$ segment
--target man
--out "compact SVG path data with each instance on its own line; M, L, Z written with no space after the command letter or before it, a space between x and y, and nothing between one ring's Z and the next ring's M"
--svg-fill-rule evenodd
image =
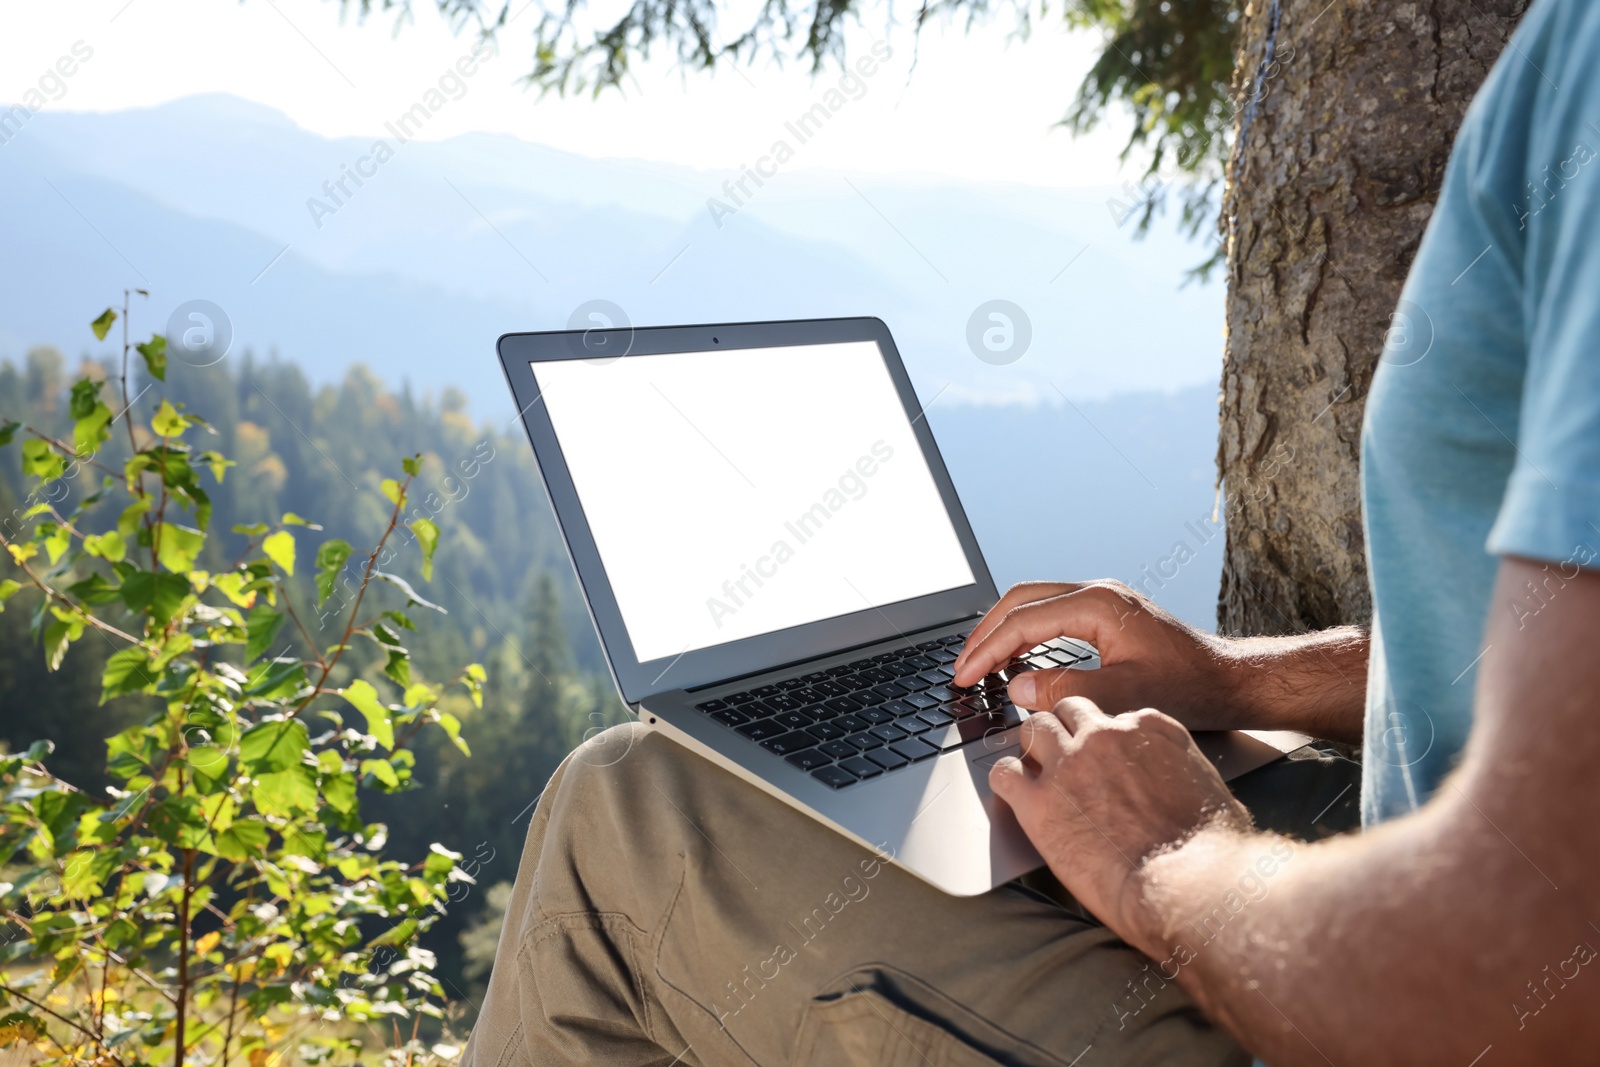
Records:
M1385 360L1368 399L1362 484L1376 618L1372 630L1232 641L1192 631L1118 583L1032 584L1012 589L974 631L956 667L967 685L1027 647L1064 633L1100 647L1100 671L1027 673L1012 683L1015 702L1038 711L1023 728L1027 759L997 762L991 779L1060 881L1102 927L1014 885L968 900L948 897L653 735L615 730L579 749L556 775L534 816L489 991L466 1057L473 1067L556 1064L1214 1064L1447 1064L1593 1061L1600 1023L1600 848L1600 733L1600 574L1588 568L1600 549L1600 6L1586 0L1537 0L1468 114L1401 305L1435 331L1429 353ZM1257 832L1183 728L1282 728L1364 743L1363 832L1310 845Z

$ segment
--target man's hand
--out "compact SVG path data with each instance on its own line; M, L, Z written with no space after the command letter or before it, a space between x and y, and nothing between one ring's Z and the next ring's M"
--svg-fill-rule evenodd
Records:
M1248 831L1251 820L1181 724L1156 710L1144 709L1113 719L1085 697L1060 700L1051 711L1032 715L1019 729L1024 756L1000 759L990 771L991 788L1013 809L1025 833L1069 892L1125 940L1159 959L1163 946L1159 916L1149 914L1141 881L1145 859L1180 844L1204 827Z
M1029 582L1012 587L975 627L954 667L956 685L967 686L1038 644L1062 636L1085 640L1099 649L1101 665L1097 670L1056 669L1025 672L1009 685L1012 702L1029 710L1048 709L1067 696L1085 696L1110 715L1155 706L1194 730L1235 729L1296 730L1332 740L1353 741L1361 738L1368 642L1365 632L1348 627L1299 636L1234 639L1220 637L1192 628L1120 581L1096 581L1084 583Z
M1098 648L1102 667L1092 671L1065 669L1032 671L1018 677L1009 685L1012 702L1029 710L1049 709L1066 696L1085 696L1111 715L1156 705L1193 729L1225 729L1251 725L1240 720L1234 692L1239 675L1227 641L1191 628L1127 586L1110 580L1085 583L1027 583L1012 587L979 623L954 666L956 685L969 685L1036 645L1063 635L1086 641Z

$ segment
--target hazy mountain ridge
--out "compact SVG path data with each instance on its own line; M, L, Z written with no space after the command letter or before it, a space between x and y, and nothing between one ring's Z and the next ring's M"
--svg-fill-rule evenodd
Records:
M301 365L314 383L335 382L355 362L428 395L452 386L466 392L475 418L507 428L514 413L492 347L506 330L562 328L578 303L602 297L622 305L636 324L874 314L891 325L998 578L1112 576L1133 579L1169 554L1185 523L1210 512L1221 316L1215 289L1178 287L1178 278L1204 251L1160 229L1140 244L1114 225L1097 191L945 186L929 178L860 179L801 169L757 190L720 227L703 205L727 176L634 160L591 160L494 134L404 144L316 228L305 205L373 146L370 138L318 138L271 109L222 95L109 114L42 113L0 150L0 245L0 357L48 342L72 355L113 350L90 343L85 321L131 285L152 291L135 305L135 330L161 330L179 302L204 297L222 306L233 321L235 353L276 351ZM1019 361L996 367L967 349L966 322L978 300L1013 299L1033 319L1034 343ZM1183 617L1210 625L1221 544L1208 544L1156 593ZM1010 497L1025 488L1034 495L1023 512Z
M192 296L239 304L240 340L261 350L276 346L334 372L360 335L317 309L303 321L274 314L255 290L295 262L316 286L337 293L345 283L319 274L363 277L347 296L397 291L378 305L338 302L344 321L403 316L404 328L374 338L369 359L390 377L407 376L424 389L450 379L405 344L406 338L459 337L462 355L449 372L469 371L475 404L499 386L488 344L504 330L562 328L578 303L601 297L623 306L635 324L877 314L894 327L914 378L929 395L948 385L970 399L1054 399L1058 387L1077 398L1197 384L1215 375L1222 307L1216 287L1180 287L1183 273L1206 253L1162 226L1140 242L1116 225L1106 201L1119 190L954 185L916 174L891 179L798 169L744 192L735 215L714 220L706 201L726 197L725 174L628 159L592 160L502 135L474 134L433 142L386 137L394 155L357 186L349 169L371 153L373 138L324 138L300 129L276 111L227 96L204 96L113 114L42 113L3 150L54 181L73 172L132 190L154 229L175 215L212 221L233 245L248 232L265 243L199 277L151 277L158 312ZM980 303L999 297L1020 304L1032 320L1035 343L1023 360L1002 368L980 363L966 347L966 320ZM87 194L75 207L139 265L138 249L116 241L113 206ZM15 341L73 337L41 307ZM87 249L83 265L127 274L120 255L105 247ZM0 170L0 189L15 196L23 167ZM252 289L249 282L281 251L283 256Z

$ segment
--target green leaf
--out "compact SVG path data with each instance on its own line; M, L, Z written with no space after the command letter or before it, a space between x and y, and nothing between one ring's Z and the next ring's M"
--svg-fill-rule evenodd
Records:
M487 674L484 668L478 663L468 664L463 673L464 683L468 689L474 706L480 708L484 705L482 699L483 686L487 679Z
M360 773L364 775L370 774L385 785L392 789L398 788L400 783L394 767L386 760L371 759L360 762Z
M152 767L160 748L155 733L142 726L135 725L115 734L106 741L107 770L116 777L127 780L144 773Z
M269 528L267 524L258 522L251 524L235 524L231 529L233 533L252 538L266 533Z
M404 648L389 648L384 673L403 688L410 687L412 683L411 678L409 654Z
M158 672L165 671L169 664L179 656L191 650L194 646L195 640L192 634L180 630L172 634L161 648L151 663L151 669Z
M439 528L430 518L419 518L410 524L412 530L416 533L422 552L422 573L424 580L431 580L433 572L433 559L439 537Z
M24 474L34 475L44 482L48 482L60 477L65 472L66 466L65 458L46 442L35 438L24 441L22 467Z
M248 764L252 775L282 771L299 765L303 755L309 747L309 739L305 725L297 720L276 720L257 725L245 733L240 740L240 759Z
M71 642L80 639L85 624L81 618L58 618L44 629L44 644L48 671L54 672L59 668Z
M471 757L471 751L465 739L460 737L460 722L456 716L447 712L441 712L438 717L439 724L445 731L454 745L466 756Z
M383 479L380 484L380 489L389 501L398 507L401 503L402 495L400 484L395 479Z
M258 697L268 700L280 699L295 694L306 681L304 664L294 658L258 663L249 673L249 683L244 690L244 695Z
M281 530L270 535L263 542L262 551L290 577L294 574L296 558L296 549L294 535L287 531Z
M121 589L122 600L136 614L148 613L159 625L165 626L181 608L183 600L191 593L191 585L183 576L165 572L137 571L124 579Z
M266 603L259 603L250 612L247 618L247 661L253 661L266 654L275 641L278 632L285 622L285 615L274 610Z
M0 611L4 611L4 606L21 588L20 583L13 579L0 580Z
M438 700L440 694L436 688L425 683L419 682L408 687L405 691L403 701L408 708L414 708L430 706Z
M464 856L436 842L429 845L429 852L424 862L424 872L435 877L447 876Z
M322 544L318 552L316 562L319 572L316 579L318 590L318 607L322 606L331 595L339 574L351 555L351 548L348 543L340 539L333 539Z
M13 420L4 420L0 425L0 447L4 447L10 444L14 438L16 431L20 428L22 424Z
M198 454L193 458L197 461L207 465L216 481L220 484L224 481L226 470L237 465L237 463L224 457L219 451L207 451Z
M208 528L212 505L208 494L197 485L192 485L185 490L177 491L181 502L186 496L188 503L192 505L196 526L203 532Z
M205 826L204 816L197 798L190 796L168 796L150 810L146 820L152 832L163 841L181 847L195 847L204 836Z
M314 779L307 768L298 766L284 770L256 776L252 796L258 810L272 815L289 815L292 811L315 812L317 805L318 793Z
M118 651L110 657L102 676L102 687L101 704L119 695L142 690L155 685L156 677L151 673L148 653L141 647L133 646Z
M409 601L418 605L438 612L442 614L448 614L446 609L421 597L405 579L397 575L379 570L374 570L373 576L389 583L397 588L407 597Z
M405 457L402 461L403 469L405 473L414 477L420 473L422 462L422 458L419 454L415 456Z
M71 854L64 865L61 886L62 892L68 897L83 900L90 900L100 896L103 883L118 863L118 858L113 850L98 851L82 850Z
M228 763L228 756L222 749L214 745L199 745L191 748L187 758L188 763L199 773L213 779L220 778L227 769Z
M204 546L205 535L198 530L167 523L160 523L151 535L158 539L158 558L161 565L178 574L188 574Z
M282 517L281 521L283 525L292 525L303 526L311 530L320 531L322 527L305 519L294 512L286 512Z
M65 525L41 524L40 532L44 533L47 527L54 527L44 539L44 543L51 565L55 565L71 545L71 528Z
M74 423L74 448L78 456L86 458L96 453L105 440L110 436L110 424L113 414L110 408L102 402L95 405L91 412Z
M324 777L322 785L322 792L324 799L329 806L344 814L348 814L355 808L357 792L357 779L352 773L338 773Z
M136 344L136 349L144 359L150 375L157 380L164 381L167 367L167 341L162 335L153 335L150 341Z
M84 540L84 549L89 555L101 558L113 563L122 561L126 556L126 542L118 531L112 530L102 534L87 535Z
M263 851L271 836L267 826L257 820L241 819L233 822L228 829L217 835L215 840L217 853L224 858L236 863L241 863Z
M189 420L180 415L168 400L163 399L152 421L152 427L157 436L167 438L180 437L191 424Z
M98 340L104 340L117 317L115 310L108 307L101 315L91 322L91 328Z
M68 587L66 591L71 596L85 603L94 604L104 604L119 600L121 596L120 588L112 584L102 574L95 572Z
M98 394L101 383L89 377L83 377L76 381L70 389L69 400L69 416L74 419L82 419L88 417L94 410L99 401Z
M234 605L247 609L254 607L257 598L256 589L246 587L255 580L244 571L232 571L212 578L211 585L227 597Z
M402 612L394 610L388 610L383 613L382 617L394 623L398 626L409 631L416 631L415 623L406 615Z
M376 691L367 681L357 679L339 693L363 715L367 723L367 733L372 734L385 749L392 749L394 745L394 735L389 710L379 702Z
M150 496L143 496L136 499L121 512L118 522L117 529L124 539L133 537L139 528L140 520L151 508L152 502Z

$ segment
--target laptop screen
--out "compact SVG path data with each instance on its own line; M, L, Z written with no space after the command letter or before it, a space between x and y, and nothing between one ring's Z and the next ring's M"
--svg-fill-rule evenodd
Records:
M974 575L876 342L853 342L656 354L613 359L534 362L532 369L638 661L646 662L974 584Z

